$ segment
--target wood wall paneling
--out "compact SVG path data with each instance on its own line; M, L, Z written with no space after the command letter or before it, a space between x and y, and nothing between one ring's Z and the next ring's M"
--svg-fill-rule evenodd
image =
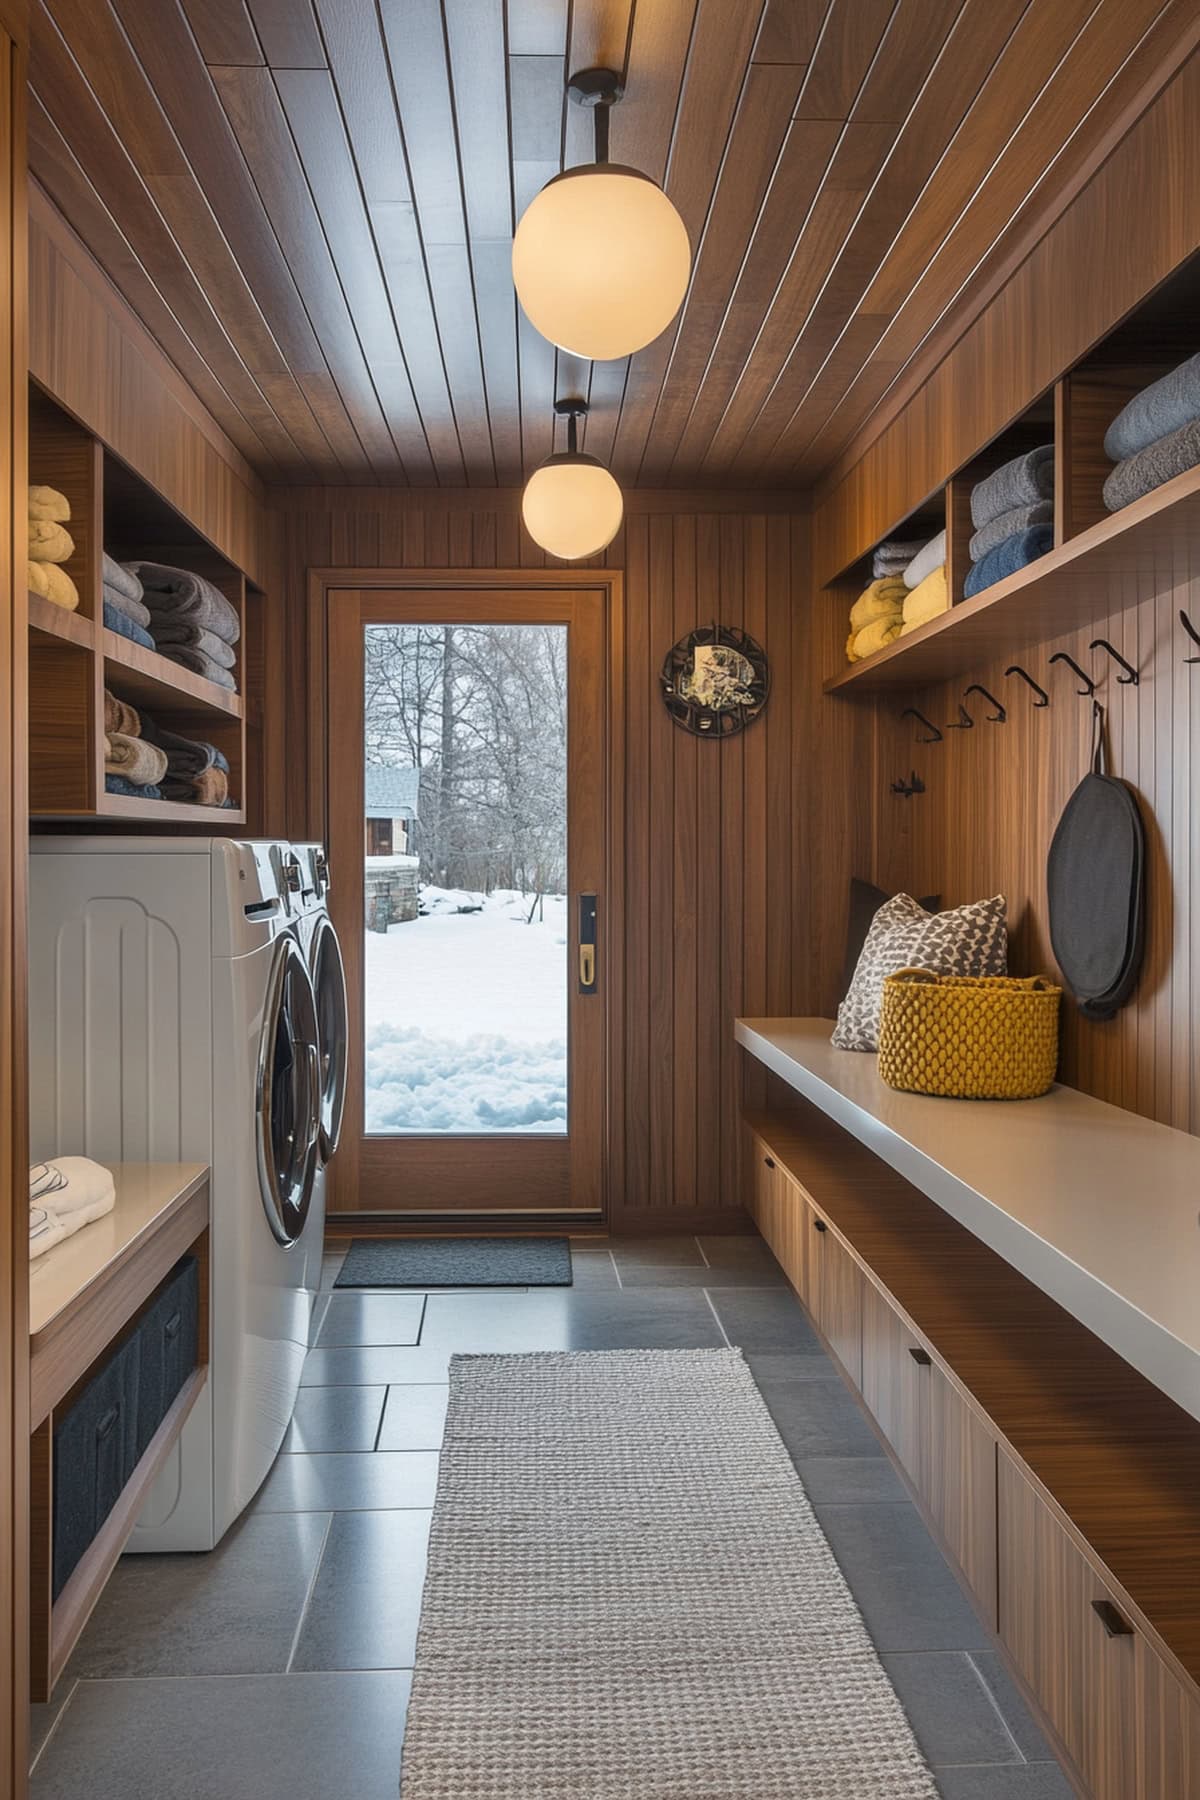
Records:
M27 1181L27 1108L25 897L27 810L27 687L26 561L27 320L25 96L27 76L23 5L5 0L0 31L0 282L0 464L0 728L0 1119L0 1378L0 1790L19 1800L27 1792L29 1667L29 1397Z
M593 445L631 483L797 479L834 457L897 376L945 353L1022 239L1043 228L1192 44L1188 0L838 0L829 4L710 0L590 0L544 7L513 0L229 0L36 0L33 10L34 171L249 461L270 480L512 485L551 449L555 389L591 388ZM626 95L612 118L612 154L662 181L684 217L697 256L693 283L678 322L628 362L590 369L554 352L523 319L512 293L509 260L514 223L543 182L591 155L591 120L565 101L564 73L601 59L623 71Z
M797 852L792 827L795 808L814 786L794 774L821 755L820 662L812 657L802 599L808 564L807 523L786 495L751 498L665 494L638 496L603 564L624 570L624 641L613 667L620 685L624 764L619 850L624 862L621 964L624 1054L611 1094L620 1161L609 1198L617 1230L740 1217L741 1161L732 1021L751 996L770 1013L819 1004L840 961L845 886L853 837L844 830L851 779L848 766L821 785L821 824L834 834L822 859ZM267 614L265 660L288 673L280 702L266 723L267 830L307 837L324 829L323 660L296 604L314 570L350 569L369 582L382 569L538 570L546 560L520 529L518 494L449 493L443 496L327 489L277 492L272 532L274 566L266 588L294 598ZM742 738L720 744L695 741L670 723L657 680L664 655L679 634L715 619L744 625L764 644L772 663L772 695L762 718ZM857 709L827 709L849 741L861 717Z

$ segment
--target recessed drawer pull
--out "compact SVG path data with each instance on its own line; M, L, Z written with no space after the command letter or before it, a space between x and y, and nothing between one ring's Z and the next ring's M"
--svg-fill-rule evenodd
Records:
M95 1428L95 1434L97 1441L102 1441L109 1433L117 1422L121 1410L119 1404L114 1404L97 1422Z
M817 1218L813 1220L816 1231L824 1234L828 1229L827 1223L823 1219Z
M181 1323L181 1313L177 1310L164 1324L164 1335L166 1339L171 1340L177 1336Z
M776 1166L775 1160L769 1155L764 1157L764 1164L769 1169L774 1169Z
M915 1363L922 1367L931 1366L931 1355L922 1347L915 1347L909 1346L909 1354Z
M1133 1628L1113 1603L1105 1598L1091 1601L1092 1607L1102 1623L1106 1633L1110 1638L1136 1635Z

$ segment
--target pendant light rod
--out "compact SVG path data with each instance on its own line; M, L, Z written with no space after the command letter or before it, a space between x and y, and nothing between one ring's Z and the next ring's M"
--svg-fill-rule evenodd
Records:
M582 107L591 108L594 112L595 150L595 164L606 164L609 160L609 129L611 108L621 99L625 88L618 72L608 68L589 68L573 75L568 84L568 96Z
M568 418L568 455L578 455L577 430L577 420L581 417L587 417L589 403L579 398L571 397L554 401L554 409L557 416Z

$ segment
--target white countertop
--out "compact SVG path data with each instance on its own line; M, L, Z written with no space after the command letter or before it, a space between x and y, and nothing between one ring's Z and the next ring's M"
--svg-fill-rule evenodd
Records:
M1166 1127L1058 1084L1038 1100L1018 1102L955 1101L899 1093L882 1083L875 1055L837 1050L830 1042L833 1021L812 1018L736 1020L736 1039L744 1049L853 1135L1048 1294L1191 1414L1200 1420L1200 1137Z
M34 1338L95 1281L110 1272L197 1190L210 1174L207 1164L110 1164L116 1192L114 1209L101 1219L93 1221L30 1263L30 1336Z

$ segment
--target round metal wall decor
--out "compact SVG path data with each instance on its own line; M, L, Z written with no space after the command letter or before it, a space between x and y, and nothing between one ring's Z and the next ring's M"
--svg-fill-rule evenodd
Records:
M697 736L719 738L732 736L746 728L761 713L769 695L770 677L767 656L759 644L740 628L716 625L697 628L679 640L666 655L661 675L665 704L676 724Z

